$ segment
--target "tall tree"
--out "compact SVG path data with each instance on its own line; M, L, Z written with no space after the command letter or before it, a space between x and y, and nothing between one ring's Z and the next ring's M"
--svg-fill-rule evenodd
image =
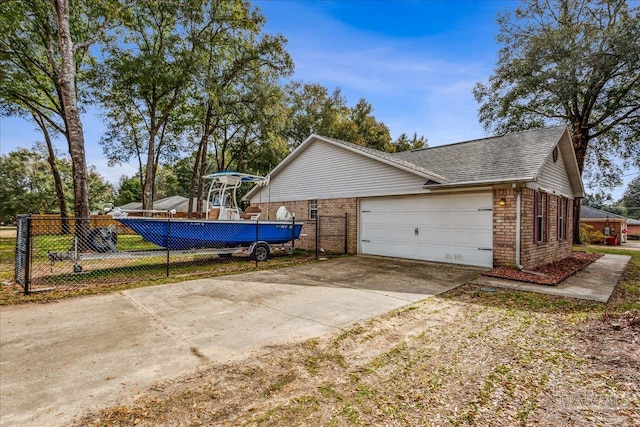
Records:
M90 216L89 202L88 173L85 151L85 144L76 87L76 59L75 54L78 48L86 49L90 42L74 43L71 31L71 16L68 0L50 0L54 7L58 34L58 42L60 55L58 75L60 88L60 95L64 120L66 124L66 133L73 172L75 217L80 221ZM88 232L88 226L83 227L76 224L80 233ZM80 242L85 240L81 237Z
M478 83L474 90L475 99L480 103L479 119L489 132L500 133L542 126L551 123L567 123L572 131L574 145L580 172L590 163L596 164L609 183L617 183L620 171L614 156L622 156L626 165L640 166L640 86L640 31L639 4L620 0L524 0L521 6L511 13L500 14L498 18L500 29L497 39L501 46L496 69L487 84ZM579 241L579 203L575 203L574 240Z
M89 218L89 184L90 174L87 167L78 93L78 82L81 78L83 67L91 62L88 48L98 40L122 9L118 0L109 0L98 2L80 0L73 3L72 8L67 0L9 0L0 2L0 71L0 96L3 106L2 113L16 115L32 119L40 128L52 154L51 135L57 133L64 135L67 141L73 172L73 204L76 217L79 222L76 231L80 238L80 242L84 242L83 235L89 230L85 218ZM57 185L61 215L66 216L66 201ZM53 168L55 161L51 158L49 163ZM58 172L52 168L54 177Z
M330 93L325 87L317 83L291 82L284 88L287 96L286 100L289 110L289 125L285 132L285 137L291 150L295 148L313 133L329 137L336 137L338 123L348 115L349 110L339 88Z
M170 159L179 149L183 122L181 118L184 105L184 91L191 80L193 40L182 37L181 30L183 25L182 14L193 2L145 2L135 3L130 10L132 18L123 26L119 28L105 44L106 57L93 75L93 85L96 96L105 108L107 131L101 142L111 164L137 159L139 171L138 176L141 181L143 209L153 209L155 174L161 161Z
M618 202L627 209L627 213L630 218L640 219L640 175L631 181L623 194L621 200Z
M194 211L193 200L201 201L204 189L203 176L209 172L226 170L232 167L245 171L247 157L254 145L269 146L278 132L266 132L267 128L273 129L282 118L276 118L273 112L279 112L280 96L279 79L292 71L292 62L284 47L286 41L282 36L261 34L265 21L262 14L248 3L240 0L228 1L203 0L198 3L188 31L188 38L198 41L194 47L194 61L199 64L194 75L191 97L192 133L197 144L189 191L189 216ZM202 211L202 202L194 210L199 215Z
M373 106L364 99L360 99L338 126L336 132L336 137L348 142L373 148L382 151L391 152L395 151L391 143L391 137L389 128L384 123L377 121L373 114Z

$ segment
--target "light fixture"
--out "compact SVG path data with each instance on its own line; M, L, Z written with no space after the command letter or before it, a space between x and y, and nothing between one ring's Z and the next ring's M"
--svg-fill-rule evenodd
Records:
M499 201L499 206L505 206L506 204L506 200L505 198L501 198Z

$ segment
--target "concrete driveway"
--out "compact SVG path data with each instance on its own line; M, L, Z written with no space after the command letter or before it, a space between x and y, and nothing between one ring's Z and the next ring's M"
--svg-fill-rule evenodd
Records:
M446 291L475 278L481 269L385 258L357 256L327 261L286 269L256 272L138 289L105 295L71 299L47 304L33 304L0 308L0 426L50 426L65 425L84 412L112 405L134 396L154 384L195 370L205 362L225 362L262 347L315 337Z

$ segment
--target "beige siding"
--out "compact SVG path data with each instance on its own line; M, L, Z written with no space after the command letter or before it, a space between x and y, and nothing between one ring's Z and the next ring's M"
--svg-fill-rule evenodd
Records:
M553 162L553 160L550 156L543 165L540 171L537 182L538 186L543 189L548 190L554 194L568 196L573 199L573 192L562 155L562 151L559 151L557 162Z
M365 156L321 141L314 141L289 164L271 179L270 185L253 195L250 200L252 204L275 200L282 202L287 201L315 199L326 199L403 194L424 193L423 186L427 179L401 170Z

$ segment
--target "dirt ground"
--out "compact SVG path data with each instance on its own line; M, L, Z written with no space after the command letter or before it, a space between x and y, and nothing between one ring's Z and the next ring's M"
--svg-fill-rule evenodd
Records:
M308 426L383 425L387 426L512 425L580 426L603 425L627 426L640 425L640 317L636 265L618 286L608 305L505 290L484 291L478 287L466 285L444 294L318 339L265 349L238 362L209 365L196 373L159 384L133 400L97 413L86 414L76 425L211 426Z

